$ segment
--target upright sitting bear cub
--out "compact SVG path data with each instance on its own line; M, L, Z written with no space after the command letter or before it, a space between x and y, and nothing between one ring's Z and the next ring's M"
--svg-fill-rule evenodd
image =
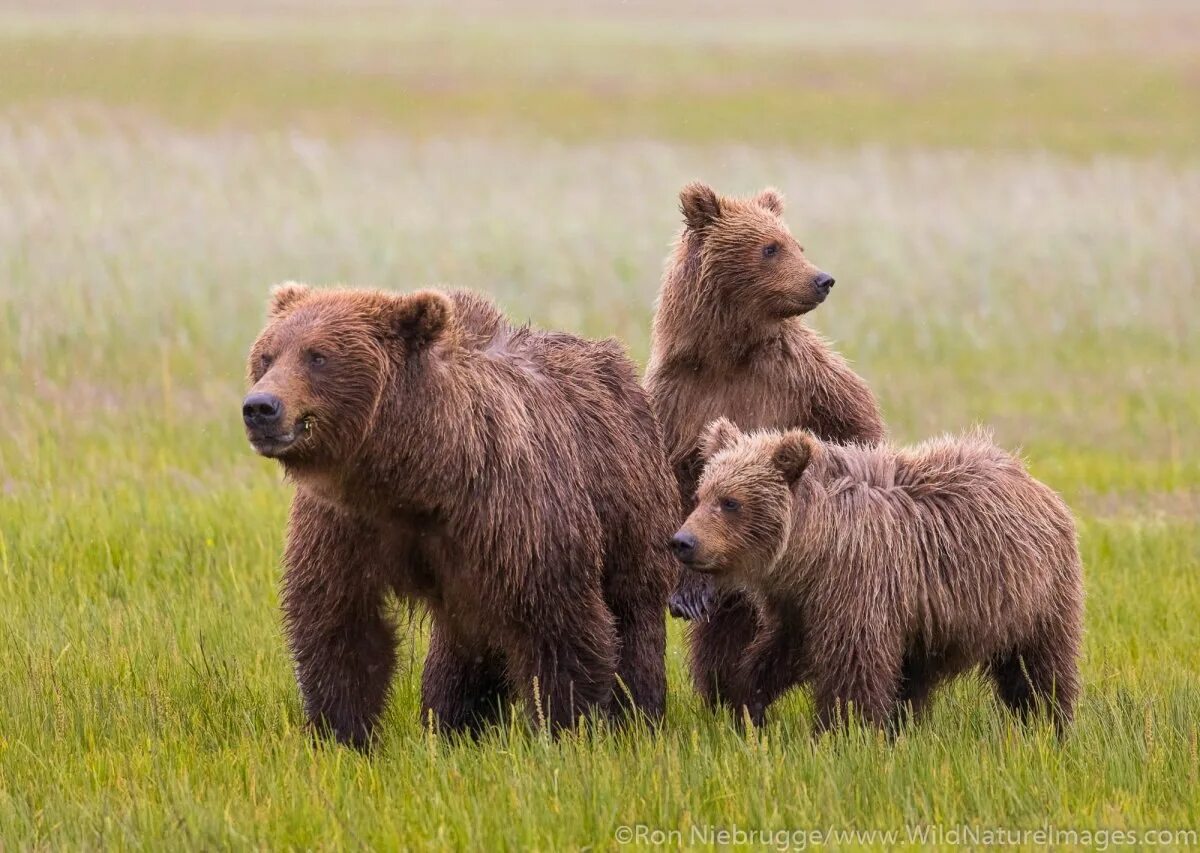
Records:
M628 701L653 719L664 711L665 601L675 573L668 545L679 506L651 409L619 344L512 328L492 304L468 292L401 294L348 290L313 291L290 283L274 290L268 323L249 354L252 388L243 410L249 439L259 454L278 459L296 486L287 541L283 602L287 634L307 715L315 726L358 748L370 745L396 662L394 629L383 608L387 592L426 603L432 615L432 639L422 681L422 705L444 731L478 731L509 699L524 698L532 716L556 728L573 725L584 712L628 710Z
M805 326L801 316L824 302L834 279L810 262L782 219L783 199L770 188L747 200L719 196L706 184L694 183L684 188L680 197L685 226L664 272L653 329L652 351L644 382L658 416L683 503L690 509L701 468L696 442L702 428L722 415L746 429L805 427L824 440L869 443L884 439L885 431L879 408L868 386L818 334ZM754 610L739 593L717 596L703 577L685 572L670 600L672 613L694 620L690 636L692 671L697 688L709 703L723 700L722 686L729 681L758 630Z
M932 440L912 448L842 446L820 442L806 431L742 433L722 418L710 426L703 443L707 463L700 482L698 505L674 540L679 557L689 566L748 592L761 610L765 625L728 692L760 724L766 708L781 692L802 681L813 683L819 726L834 724L848 705L869 723L892 726L908 713L919 713L937 684L975 665L984 665L1005 704L1024 714L1041 705L1051 710L1060 730L1070 721L1077 694L1083 593L1075 527L1070 511L1054 492L1028 475L1021 463L980 435Z

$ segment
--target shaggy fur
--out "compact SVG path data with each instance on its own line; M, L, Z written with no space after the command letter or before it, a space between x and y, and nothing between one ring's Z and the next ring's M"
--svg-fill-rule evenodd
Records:
M768 704L800 680L813 683L819 728L836 722L849 705L866 721L885 726L921 712L933 688L977 664L989 673L1004 704L1023 714L1043 705L1051 709L1060 731L1069 723L1079 690L1078 657L1082 626L1083 590L1075 526L1069 509L1053 491L1028 475L1020 462L980 434L932 440L908 449L824 444L806 431L741 433L724 418L712 424L703 441L707 463L699 487L699 503L677 536L691 546L683 555L691 567L748 592L761 610L764 626L731 689L731 700L760 724Z
M771 188L750 199L719 197L710 187L696 182L684 188L680 197L685 226L666 266L653 328L652 352L644 383L655 407L686 512L693 504L701 463L695 439L712 419L726 415L745 429L806 427L825 440L875 442L886 437L881 414L869 387L829 345L800 319L824 300L827 290L817 285L822 272L810 263L782 219L783 198ZM754 610L740 595L716 596L712 585L695 573L683 573L671 600L672 614L693 620L690 634L691 666L697 689L711 703L719 700L720 686L730 679L757 631Z
M388 592L426 604L432 618L432 640L422 679L423 719L431 716L444 731L479 730L511 699L525 699L532 718L558 729L595 710L625 712L629 703L655 720L665 711L665 604L676 570L667 546L679 507L653 415L630 362L618 344L512 328L490 302L467 292L395 294L350 290L316 291L290 284L275 290L268 323L249 355L252 394L268 394L282 402L280 423L264 428L246 414L249 438L259 452L278 459L297 487L291 513L282 598L285 626L307 715L316 726L359 748L370 744L395 667L395 631L384 610Z

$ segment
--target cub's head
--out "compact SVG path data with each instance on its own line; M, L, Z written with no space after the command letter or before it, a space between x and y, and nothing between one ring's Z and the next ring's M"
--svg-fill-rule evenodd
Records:
M707 426L700 443L705 465L698 487L696 507L672 540L672 549L684 566L695 571L734 578L748 578L770 568L784 548L791 530L793 511L793 488L811 461L816 441L805 431L743 433L727 419L721 418Z
M722 300L733 300L769 320L805 314L824 302L834 283L834 278L811 263L783 220L783 198L778 191L768 188L751 198L741 199L719 196L707 184L696 182L684 187L679 198L685 222L685 242L698 249L702 280L715 290L714 296Z
M368 290L312 290L301 284L286 283L272 290L267 324L251 348L247 367L251 389L243 402L242 412L248 440L260 455L279 459L289 470L347 462L364 441L389 380L404 373L405 364L433 348L446 336L452 317L452 305L445 295L430 290L401 295Z

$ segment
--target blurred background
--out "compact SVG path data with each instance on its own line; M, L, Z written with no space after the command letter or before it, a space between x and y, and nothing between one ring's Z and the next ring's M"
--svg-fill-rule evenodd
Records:
M1173 785L1195 778L1196 613L1200 468L1200 5L1188 0L771 3L585 2L328 3L10 2L0 6L0 624L8 626L0 678L19 687L0 709L1 813L26 841L89 840L108 786L124 792L105 806L136 838L170 831L162 801L199 804L200 815L255 815L284 824L309 801L257 806L242 777L178 775L198 746L279 737L297 751L299 710L276 621L275 588L288 487L243 441L239 414L245 352L262 323L268 287L284 279L408 289L440 283L486 290L518 321L622 340L642 364L663 259L679 225L678 188L697 177L732 195L775 185L787 196L786 219L814 262L838 277L832 297L809 317L871 384L899 441L985 423L1076 507L1089 566L1089 679L1104 707L1082 715L1096 756L1114 730L1143 738L1143 707L1178 721L1178 773L1130 765L1130 788L1166 814L1189 814ZM948 786L948 800L1012 817L1026 803L1002 787L976 794L967 776ZM399 684L389 729L399 744L414 737L415 675ZM675 633L670 658L678 714L693 714ZM466 838L481 826L529 819L513 812L459 815ZM922 813L903 780L877 814ZM54 776L27 753L91 767ZM1060 768L1062 785L1077 785L1087 763ZM1039 795L1041 802L1065 802L1052 776ZM264 781L283 767L260 757Z
M1200 192L1194 147L1200 133L1200 8L1187 2L779 3L467 3L448 14L440 4L268 3L188 3L10 4L0 15L0 253L8 411L19 410L20 435L78 420L54 407L76 407L93 435L97 416L125 417L142 404L205 420L225 438L238 429L229 407L269 284L285 278L405 288L440 282L492 291L517 318L594 335L617 334L642 359L662 260L678 224L676 190L700 177L731 194L776 184L789 198L788 221L815 261L838 275L838 294L813 317L874 385L900 438L986 420L1010 443L1054 447L1059 465L1087 464L1093 492L1175 484L1196 411L1196 304Z

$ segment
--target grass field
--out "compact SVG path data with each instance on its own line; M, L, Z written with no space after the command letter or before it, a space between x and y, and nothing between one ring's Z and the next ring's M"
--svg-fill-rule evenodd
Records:
M194 14L157 6L44 13L32 5L0 12L0 578L0 848L614 847L632 825L639 840L717 847L711 830L895 830L899 837L834 837L832 847L902 844L923 827L1138 831L1190 829L1172 844L1200 844L1200 265L1200 15L1192 5L984 3L973 14L930 3L901 15L878 1L829 10L764 7L748 14L690 13L659 0L648 9L497 12L482 4L451 23L435 9ZM685 680L683 636L672 625L670 715L660 731L602 731L550 741L516 722L475 744L433 738L416 719L423 626L413 625L376 756L313 746L306 734L277 616L279 559L289 486L245 444L239 419L244 354L262 321L268 286L285 278L406 288L441 282L488 291L516 318L596 336L618 335L642 362L662 259L677 223L676 191L695 176L735 193L774 183L788 195L791 227L839 286L812 319L870 380L900 441L985 422L1071 503L1079 516L1088 592L1084 698L1070 739L1008 719L981 682L965 680L939 696L930 719L890 744L861 729L813 741L809 698L798 692L777 708L765 729L744 736L700 706Z

